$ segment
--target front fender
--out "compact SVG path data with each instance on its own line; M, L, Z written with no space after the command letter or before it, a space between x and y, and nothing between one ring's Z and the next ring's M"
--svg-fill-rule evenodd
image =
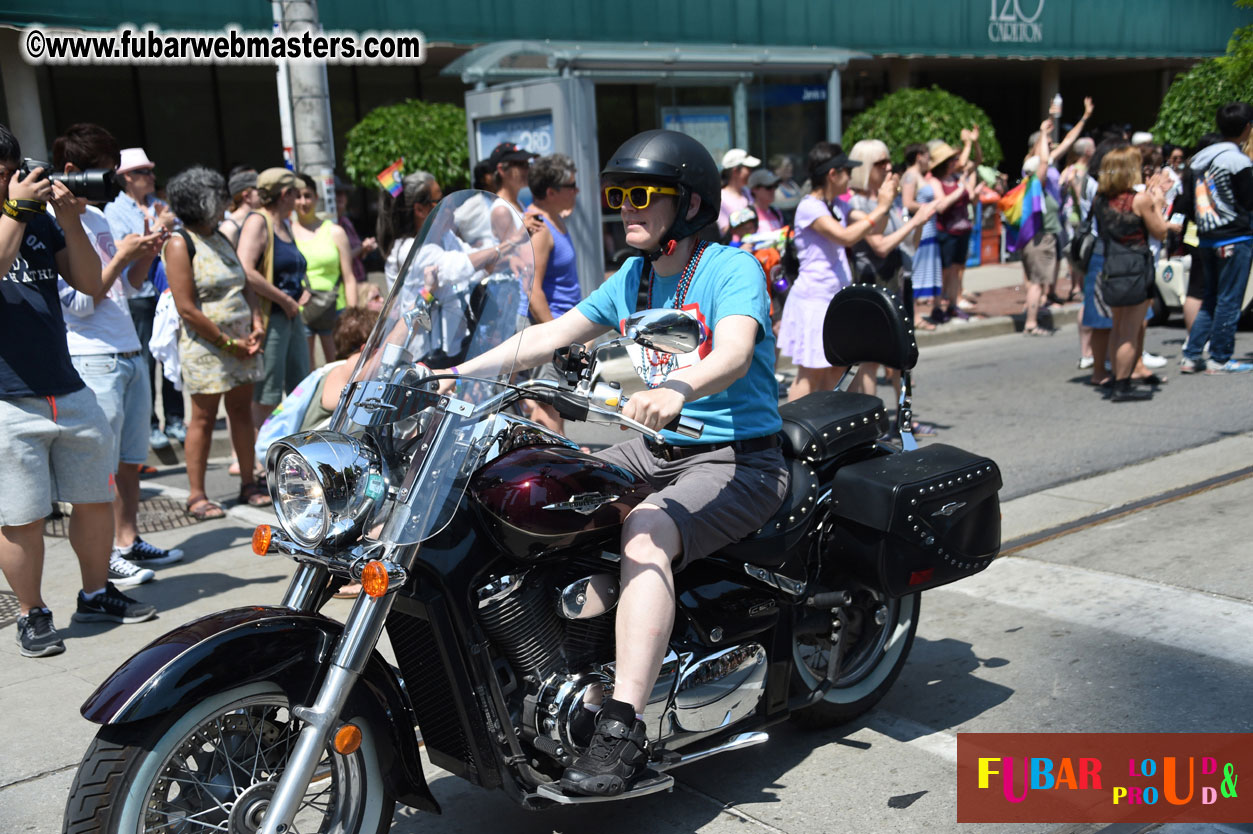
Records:
M293 705L309 705L322 681L328 659L342 631L342 624L323 616L298 612L284 607L257 606L222 611L182 625L144 647L113 672L82 705L81 715L96 724L113 725L151 719L173 712L180 704L198 701L231 688L254 682L270 682L281 688ZM374 651L341 714L366 718L379 742L380 768L393 796L413 807L439 814L439 807L430 793L422 771L414 728L417 723L407 696L389 665Z

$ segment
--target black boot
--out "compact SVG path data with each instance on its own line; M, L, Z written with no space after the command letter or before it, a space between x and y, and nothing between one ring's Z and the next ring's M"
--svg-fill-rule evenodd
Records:
M1152 399L1153 394L1151 390L1133 385L1133 381L1129 378L1115 380L1109 399L1114 402L1144 401Z
M647 761L646 732L643 722L636 719L631 705L608 698L596 716L595 730L589 748L565 771L561 779L562 791L567 794L597 796L615 796L623 793L644 770Z

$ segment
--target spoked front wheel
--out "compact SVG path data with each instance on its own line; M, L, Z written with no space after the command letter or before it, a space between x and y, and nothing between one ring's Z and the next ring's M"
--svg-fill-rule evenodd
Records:
M264 683L236 688L193 705L173 716L102 729L83 758L67 803L64 827L66 834L249 834L257 832L304 722L292 715L285 694ZM357 752L344 756L326 749L288 834L347 834L385 831L391 821L395 802L385 791L378 765L377 747L366 726L358 722L363 738Z
M852 591L853 603L847 607L838 677L820 701L793 714L795 722L810 728L824 728L847 722L869 710L887 693L905 664L916 632L920 608L920 593L892 600L868 587ZM796 676L794 691L811 694L826 679L832 642L828 634L797 634L793 639L793 657Z

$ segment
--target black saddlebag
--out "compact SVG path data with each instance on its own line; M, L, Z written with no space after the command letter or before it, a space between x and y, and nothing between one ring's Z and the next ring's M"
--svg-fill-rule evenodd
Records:
M844 466L836 473L833 489L835 523L830 531L825 552L860 580L894 598L944 585L977 573L989 565L1000 549L1000 513L998 491L1003 483L997 465L989 459L943 444L932 444L917 450L879 457Z

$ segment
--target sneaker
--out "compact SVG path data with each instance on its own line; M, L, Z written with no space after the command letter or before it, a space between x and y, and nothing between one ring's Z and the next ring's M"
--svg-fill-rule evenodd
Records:
M65 651L65 646L53 625L52 612L46 608L32 608L27 616L19 617L17 623L17 641L22 655L28 657L44 657L59 654Z
M183 420L176 418L168 419L164 431L165 436L181 444L185 442L187 433L187 429Z
M113 548L113 554L123 558L132 564L141 568L149 566L160 566L180 561L183 557L183 550L176 548L166 550L146 542L137 536L128 552L124 552L118 548Z
M644 772L647 759L646 744L647 736L644 724L634 717L634 710L629 704L607 699L598 714L591 743L583 754L577 757L572 765L566 769L561 778L561 788L566 794L597 796L616 796L624 792Z
M1225 363L1220 363L1210 358L1204 370L1205 373L1211 375L1245 373L1253 371L1253 364L1238 361L1234 359L1230 360Z
M1156 369L1164 367L1169 362L1166 358L1162 356L1154 354L1146 350L1142 355L1142 361L1145 367L1151 369Z
M1185 374L1204 373L1207 369L1208 360L1202 359L1190 359L1185 356L1181 362L1180 373Z
M156 426L152 426L150 436L150 448L156 450L164 449L170 447L170 439Z
M116 550L111 553L108 571L108 577L109 581L121 587L140 585L153 579L156 575L151 569L140 567L116 552Z
M77 601L77 609L72 619L77 622L91 622L104 621L128 624L144 622L156 616L155 606L137 601L120 592L113 582L108 582L103 592L88 601L80 590Z
M1094 364L1094 356L1082 356L1077 365L1078 369L1083 370L1090 369Z

